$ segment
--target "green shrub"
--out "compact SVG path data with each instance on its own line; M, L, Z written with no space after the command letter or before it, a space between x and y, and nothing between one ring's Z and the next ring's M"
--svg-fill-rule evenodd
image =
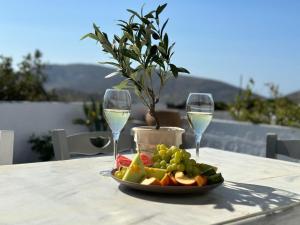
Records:
M54 150L53 148L51 135L49 132L49 134L38 136L37 137L34 133L30 138L28 142L31 144L31 150L34 152L39 154L39 159L43 161L48 161L54 158Z

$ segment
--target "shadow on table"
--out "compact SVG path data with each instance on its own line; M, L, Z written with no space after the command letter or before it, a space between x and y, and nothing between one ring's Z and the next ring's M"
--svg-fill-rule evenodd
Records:
M202 195L196 194L181 195L150 193L129 189L121 185L119 188L122 192L136 198L140 198L148 201L152 201L170 204L197 205L214 205L214 208L219 209L226 209L230 211L235 211L234 207L238 205L251 206L255 206L259 207L264 210L267 210L275 207L292 204L293 203L300 202L300 195L290 192L270 187L258 185L234 182L225 182L225 184L210 192Z

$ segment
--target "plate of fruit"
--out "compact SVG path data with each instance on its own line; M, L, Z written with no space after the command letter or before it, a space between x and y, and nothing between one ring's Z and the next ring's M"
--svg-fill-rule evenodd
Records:
M168 147L162 144L157 146L153 155L145 153L136 153L132 160L122 155L118 155L116 161L116 168L111 171L111 176L121 185L134 189L143 191L174 194L197 193L205 193L221 185L224 181L221 173L217 172L217 168L211 165L196 162L195 160L191 158L191 154L187 151L174 146Z

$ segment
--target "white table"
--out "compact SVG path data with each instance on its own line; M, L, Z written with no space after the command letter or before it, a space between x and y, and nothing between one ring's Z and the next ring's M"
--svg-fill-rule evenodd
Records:
M28 225L47 224L51 225L70 224L74 225L97 224L193 224L207 224L231 222L246 223L261 221L269 221L288 224L296 221L299 216L300 192L300 168L299 164L235 153L208 148L201 148L200 153L204 162L216 165L221 171L226 181L224 185L205 195L179 196L172 196L142 193L122 188L111 178L100 175L99 171L109 169L112 163L111 156L27 164L0 166L0 225ZM269 214L269 216L258 217L260 214ZM280 208L285 210L279 212Z

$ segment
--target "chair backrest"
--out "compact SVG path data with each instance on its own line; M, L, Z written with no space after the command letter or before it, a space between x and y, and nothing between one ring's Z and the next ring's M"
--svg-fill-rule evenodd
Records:
M12 131L4 130L0 130L0 165L5 165L12 164L13 162L13 150L14 136L14 132Z
M73 156L91 156L96 155L101 153L105 154L109 154L113 152L113 144L112 139L111 132L102 131L77 133L72 135L66 135L66 131L63 129L57 129L52 131L52 140L54 151L56 161L57 160L62 160L69 159ZM125 150L129 150L131 147L131 142L126 137L125 139L121 139L118 145L118 148L120 151Z
M277 135L273 133L269 133L268 135L267 133L266 148L266 157L271 158L277 158L277 154L284 155L292 158L299 159L300 159L300 140L284 140L278 139Z

